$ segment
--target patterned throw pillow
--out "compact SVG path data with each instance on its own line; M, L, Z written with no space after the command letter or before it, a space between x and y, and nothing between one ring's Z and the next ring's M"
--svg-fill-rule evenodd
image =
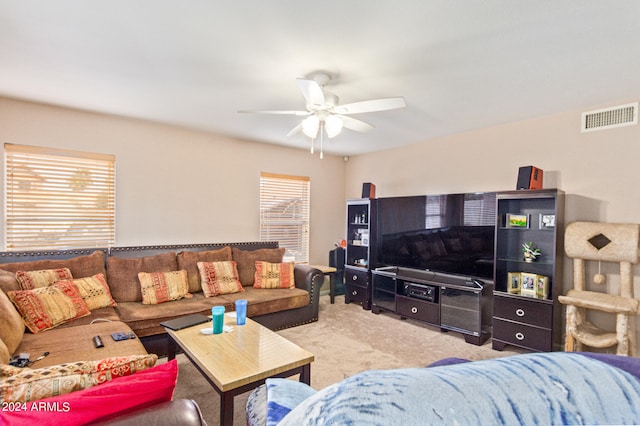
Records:
M48 287L37 288L32 290L11 291L7 294L20 313L28 329L35 334L39 332L53 328L67 321L82 317L90 314L86 304L76 286L72 282L64 281L53 284Z
M255 268L255 261L264 261L274 263L278 263L283 261L283 258L286 248L269 249L243 250L232 246L232 259L237 262L237 266L240 280L243 286L251 286L254 284Z
M104 275L100 273L91 277L76 279L71 281L78 289L81 296L84 300L87 306L90 311L101 308L108 307L115 307L116 303L112 298L109 287L105 279Z
M16 271L16 278L18 282L23 290L31 290L36 288L47 287L58 281L65 280L70 280L74 278L68 268L59 268L57 269L51 269L28 271Z
M122 357L114 357L96 361L83 361L68 363L37 369L23 368L22 371L6 375L0 383L0 402L27 402L65 394L104 383L118 377L127 376L154 366L157 360L157 355L153 354Z
M255 261L255 267L256 269L253 288L277 288L286 289L295 287L294 269L295 265L294 262L276 263L272 263L261 261Z
M138 277L141 285L142 299L142 304L158 304L183 298L190 298L194 296L189 293L187 273L186 270L180 270L168 272L150 272L152 273L142 272L138 273Z
M198 262L197 264L200 274L201 284L205 297L212 297L224 294L243 292L245 291L239 279L237 268L237 263L234 261L224 261L220 262Z

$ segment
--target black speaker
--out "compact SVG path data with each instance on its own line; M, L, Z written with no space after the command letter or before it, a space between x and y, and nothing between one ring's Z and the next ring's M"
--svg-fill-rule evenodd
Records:
M543 181L543 170L533 166L525 166L519 168L516 190L525 190L542 189Z
M376 198L375 189L375 185L372 183L363 183L362 192L362 198L368 198L372 199Z

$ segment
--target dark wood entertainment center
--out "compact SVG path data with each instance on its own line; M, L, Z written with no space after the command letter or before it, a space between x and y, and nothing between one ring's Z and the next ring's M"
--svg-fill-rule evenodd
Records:
M467 343L482 345L491 337L493 349L501 350L508 344L534 351L550 351L559 345L560 310L555 302L561 285L552 285L561 275L561 240L564 206L564 192L554 189L482 193L347 200L347 246L345 252L345 303L359 303L376 314L387 312L439 327L441 331L461 332ZM521 252L521 245L531 240L543 253L535 262L525 262ZM537 291L526 288L511 288L514 278L535 280Z
M372 271L372 312L377 314L384 310L399 314L401 319L411 318L438 327L443 331L453 331L463 333L466 342L481 345L491 337L491 303L493 284L458 276L405 268L387 267Z

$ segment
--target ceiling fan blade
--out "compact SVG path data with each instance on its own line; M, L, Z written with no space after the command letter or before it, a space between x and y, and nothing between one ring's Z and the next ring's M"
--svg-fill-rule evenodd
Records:
M406 107L406 100L402 97L394 97L392 98L384 98L372 100L356 102L337 106L333 108L332 112L339 114L354 114L397 109Z
M355 131L362 132L367 132L375 128L374 126L361 120L357 119L347 116L341 115L337 115L342 119L344 127Z
M320 106L325 103L325 99L323 91L320 85L316 81L312 80L298 78L296 81L302 93L306 100L307 107L315 105Z
M300 123L287 133L286 137L288 137L292 136L296 134L302 130L302 123Z
M260 114L283 115L289 115L302 116L306 116L311 113L307 111L298 111L276 110L271 111L267 110L239 110L238 113L251 113Z

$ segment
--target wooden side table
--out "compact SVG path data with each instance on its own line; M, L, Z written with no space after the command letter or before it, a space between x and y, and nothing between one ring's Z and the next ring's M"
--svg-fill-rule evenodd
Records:
M335 300L335 281L337 269L334 267L323 265L308 265L314 268L319 269L324 275L329 277L330 283L330 303L333 304Z

